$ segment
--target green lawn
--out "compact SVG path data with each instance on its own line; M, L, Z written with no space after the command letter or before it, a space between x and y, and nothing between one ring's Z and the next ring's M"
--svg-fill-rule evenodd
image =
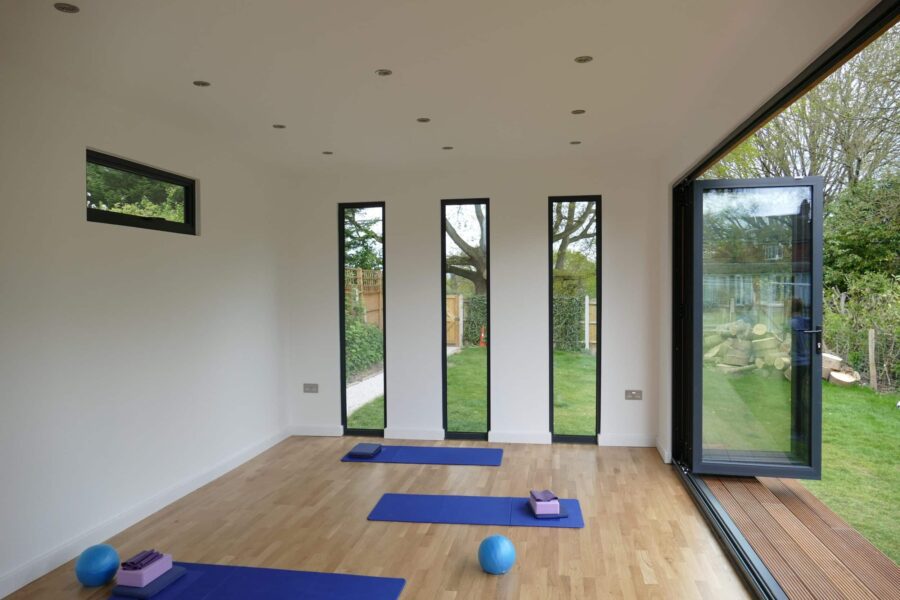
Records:
M474 346L465 348L447 358L447 406L448 430L456 432L487 432L487 348Z
M588 352L576 352L554 351L554 433L570 435L596 435L596 357Z
M899 393L878 395L865 387L843 388L826 383L823 386L823 468L822 481L803 481L804 485L896 563L900 563L900 519L896 517L897 502L900 497L900 409L895 408L900 397Z
M593 435L595 427L595 376L596 358L589 353L557 351L554 356L554 378L555 384L554 417L556 433L576 435ZM487 353L485 348L468 347L448 358L448 423L450 431L487 432L486 384L487 372ZM384 398L380 397L363 406L349 417L349 426L353 428L370 429L381 429Z
M382 395L362 406L356 411L348 417L348 427L356 429L374 429L379 430L384 429L384 396Z
M900 498L900 411L896 407L900 394L878 395L864 387L845 388L823 382L823 472L821 481L803 481L804 485L839 515L896 562L900 562L900 519L894 518L896 498ZM745 450L790 450L790 383L783 376L761 377L754 373L728 376L706 367L704 371L704 448L720 447Z

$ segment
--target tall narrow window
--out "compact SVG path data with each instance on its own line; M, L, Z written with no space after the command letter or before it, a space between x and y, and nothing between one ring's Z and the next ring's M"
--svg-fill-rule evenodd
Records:
M443 338L444 427L448 437L485 439L490 428L490 323L488 199L474 199L470 200L442 200L442 260L443 304L445 319Z
M353 203L339 205L339 231L341 331L342 423L347 434L381 434L386 425L385 376L385 314L384 203Z
M575 196L571 197L550 197L549 202L549 238L551 373L550 421L553 438L558 441L579 441L596 443L599 426L600 291L601 287L599 242L600 196Z

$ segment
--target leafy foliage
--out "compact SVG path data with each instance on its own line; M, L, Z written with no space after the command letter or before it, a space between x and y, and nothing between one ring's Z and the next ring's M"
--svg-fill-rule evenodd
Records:
M900 377L900 277L872 272L861 275L853 275L847 278L848 284L842 311L841 304L841 291L834 289L825 303L825 321L824 334L827 347L841 356L851 365L861 372L867 372L868 356L868 329L876 328L877 346L877 360L880 365L886 365L887 373L895 383Z
M383 253L382 216L375 216L375 211L382 209L364 208L345 208L343 216L344 236L345 267L369 270L378 270L383 269Z
M384 353L382 332L377 326L365 323L361 320L353 318L345 321L345 350L347 377L350 378L382 363Z
M584 297L553 296L553 344L555 350L577 351L583 349L583 341Z
M175 222L184 222L184 188L178 185L164 182L140 175L88 162L86 170L87 205L92 208L145 217L161 218Z
M825 221L824 259L825 267L825 286L846 290L847 278L873 272L900 274L900 176L896 173L882 180L867 180L854 184L839 194L832 203L830 214Z
M487 297L483 295L476 295L465 299L464 308L465 313L463 337L465 344L472 345L478 345L480 341L481 330L484 326L487 338L489 334L487 330Z

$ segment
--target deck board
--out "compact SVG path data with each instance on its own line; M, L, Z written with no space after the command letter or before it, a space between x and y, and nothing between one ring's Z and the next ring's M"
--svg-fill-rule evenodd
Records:
M769 478L705 477L705 482L790 598L825 598L846 599L900 598L900 568L833 512L800 484L792 480Z

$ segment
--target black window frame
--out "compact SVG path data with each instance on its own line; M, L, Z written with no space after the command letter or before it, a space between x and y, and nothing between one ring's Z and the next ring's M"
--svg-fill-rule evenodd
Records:
M492 423L491 398L491 358L492 336L491 313L491 278L490 253L491 249L490 228L490 209L489 198L469 198L467 199L442 199L440 205L440 230L441 250L440 254L441 300L441 350L442 380L442 422L445 439L488 440ZM485 261L488 273L487 284L486 317L488 333L486 377L487 407L486 416L486 432L451 432L448 428L447 367L446 342L447 344L446 311L447 307L446 298L447 293L446 286L446 208L451 206L474 205L479 204L484 204L486 229L485 236L487 243L485 254Z
M548 318L549 370L549 427L552 442L561 443L580 443L597 445L601 427L601 358L602 292L602 195L579 195L577 196L552 196L548 198ZM559 202L594 202L596 218L595 240L597 255L595 270L595 292L597 300L597 344L595 386L595 431L593 435L556 434L554 430L554 410L553 406L554 390L553 297L553 285L554 281L553 264L554 204Z
M387 263L386 244L386 205L382 200L372 202L351 202L338 204L338 251L339 335L339 345L341 425L345 436L360 436L383 437L388 425L387 357L386 348L387 315L386 288ZM382 316L383 374L384 384L383 429L348 428L346 372L346 342L345 338L346 316L346 300L344 292L345 278L345 262L344 211L350 208L382 208Z
M159 218L125 214L113 211L86 207L87 221L190 235L197 235L196 220L196 180L129 160L86 148L85 171L88 163L107 167L171 184L177 185L184 188L184 222L180 223Z

